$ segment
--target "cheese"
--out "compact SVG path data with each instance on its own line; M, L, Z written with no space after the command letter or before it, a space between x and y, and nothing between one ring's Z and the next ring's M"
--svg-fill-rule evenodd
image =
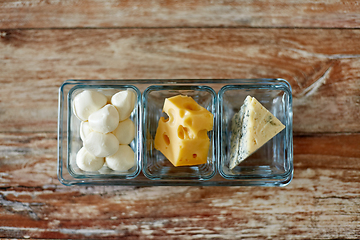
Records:
M80 125L80 137L82 141L85 141L86 137L92 132L94 131L90 126L88 121L84 122L83 120Z
M99 91L91 90L84 90L75 97L73 103L73 111L75 115L81 122L79 131L81 140L83 141L83 148L76 154L76 163L78 167L84 171L98 171L104 164L104 158L107 158L109 168L118 171L127 171L135 165L134 152L128 144L132 142L135 136L135 125L129 118L134 108L136 97L135 92L129 89L125 91L121 91L115 94L110 96L103 94L101 88Z
M73 109L75 116L76 116L82 121L86 121L90 115L91 114L96 111L102 108L107 102L107 98L102 94L96 91L92 90L85 90L79 94L74 98Z
M88 152L92 154L97 157L106 157L116 153L119 148L119 142L117 138L111 133L109 133L105 134L93 131L88 134L84 142L84 146Z
M121 91L113 95L111 99L111 104L115 106L118 111L119 115L119 121L123 121L128 118L130 117L132 111L133 111L136 98L135 94L132 90L128 89L129 90Z
M133 122L129 118L119 123L117 128L113 131L114 136L115 135L119 142L119 144L130 144L133 140L135 136L135 126Z
M263 106L254 98L250 96L247 96L239 112L234 115L231 128L232 133L231 138L230 163L230 169L234 168L240 163L280 132L286 127Z
M164 154L165 156L175 167L180 166L186 166L202 164L206 164L210 143L207 132L213 129L213 114L198 104L190 97L180 95L165 99L163 110L169 116L166 120L163 116L159 121L157 131L155 137L155 148Z
M97 111L91 114L88 119L89 125L90 126L92 130L103 133L107 133L111 132L117 128L119 123L119 115L117 110L113 105L109 104L108 104L104 106L104 107Z
M90 153L84 148L86 147L82 147L79 151L76 156L76 163L79 168L84 171L96 171L102 168L102 167L104 163L104 158L100 157L97 157Z
M117 171L125 172L131 169L135 164L135 156L134 152L130 146L126 145L120 145L118 151L114 154L110 156L106 157L106 163L109 168L114 170Z

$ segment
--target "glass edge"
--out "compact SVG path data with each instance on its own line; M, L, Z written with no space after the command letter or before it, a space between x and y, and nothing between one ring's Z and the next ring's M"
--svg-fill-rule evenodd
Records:
M167 180L151 179L151 181L134 181L125 179L121 180L111 181L113 182L97 180L90 182L81 181L77 180L66 180L60 181L63 185L70 186L141 186L178 186L196 186L213 187L222 186L220 187L229 186L256 186L279 187L284 187L290 184L293 178L293 172L291 172L286 178L273 181L269 180L260 180L236 181L230 181L232 180L224 181L212 181L201 179L179 181L175 179Z
M274 80L269 80L265 81L257 82L246 81L238 82L238 84L227 84L222 87L221 88L218 93L218 96L221 97L223 96L224 92L230 89L273 89L273 88L284 91L285 92L292 98L292 91L291 86L286 80L282 79L272 79ZM263 87L258 87L261 86Z
M287 80L282 78L251 78L247 79L243 78L228 78L226 79L105 79L101 80L97 79L67 79L62 83L71 84L79 84L84 83L94 85L105 85L111 83L116 85L119 84L129 83L136 84L147 84L152 85L167 84L165 85L172 84L188 84L192 85L195 84L212 83L210 84L217 83L251 83L258 82L256 83L266 82L270 82L274 83L276 82L280 82L284 84L291 90L291 86Z
M64 87L69 84L66 81L61 84L61 85L58 90L58 95L59 93L58 100L58 118L57 125L58 123L57 134L58 132L57 141L57 175L58 179L61 183L65 185L63 181L64 180L63 173L63 145L62 141L63 139L63 125L62 127L63 122L64 106L63 107L64 97Z

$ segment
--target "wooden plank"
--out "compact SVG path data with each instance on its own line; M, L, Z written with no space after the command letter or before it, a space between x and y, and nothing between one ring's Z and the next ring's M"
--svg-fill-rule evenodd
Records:
M139 0L132 1L96 0L59 1L55 0L44 1L40 0L26 0L20 1L10 0L0 2L0 28L4 29L19 28L47 28L112 27L221 27L225 26L236 27L309 27L322 28L326 27L335 28L358 28L360 21L360 5L354 1L323 0L319 1L277 1L269 0L253 1L249 0L243 1L238 0L228 1L216 0L182 1L173 0L167 1L153 0L149 1Z
M125 187L114 186L94 187L67 187L60 185L56 178L56 134L7 133L0 135L0 144L2 148L0 154L0 236L6 238L67 238L78 239L123 237L128 239L145 238L165 239L169 237L187 239L212 238L300 238L304 239L325 238L360 238L359 206L360 202L360 150L358 146L360 134L340 135L326 135L314 137L300 136L294 138L294 155L295 173L293 182L285 188L250 187ZM34 149L22 155L25 149Z
M360 132L360 112L358 111L360 102L360 51L358 47L360 40L360 30L271 29L100 29L76 30L13 30L3 31L0 40L0 50L3 56L0 60L2 72L0 76L0 132L26 131L31 132L54 132L57 125L57 114L58 88L65 79L189 79L270 78L279 77L287 79L293 87L294 101L294 133L301 134L331 132Z
M56 175L57 163L57 133L22 133L20 134L0 134L1 138L0 143L0 164L1 168L0 183L0 187L6 187L19 185L30 186L39 186L39 182L43 185L58 183ZM35 174L37 178L33 178Z
M0 187L6 188L14 186L39 187L43 188L47 185L60 184L57 179L56 175L57 149L57 133L0 133L0 160L1 166ZM335 171L339 170L348 171L352 170L356 171L360 171L360 163L358 160L360 157L360 149L358 146L360 138L360 134L353 134L337 135L328 134L317 136L294 136L294 167L296 170L301 169L316 169L316 171ZM342 179L350 176L337 175L333 177L344 182L350 179ZM360 182L359 175L352 180ZM36 178L32 178L34 173L36 173Z

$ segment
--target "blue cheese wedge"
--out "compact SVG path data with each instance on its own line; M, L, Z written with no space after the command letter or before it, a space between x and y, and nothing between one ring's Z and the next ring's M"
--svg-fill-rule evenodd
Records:
M235 114L232 120L231 150L230 151L230 169L234 168L262 146L285 128L285 126L253 97L247 96L239 112Z

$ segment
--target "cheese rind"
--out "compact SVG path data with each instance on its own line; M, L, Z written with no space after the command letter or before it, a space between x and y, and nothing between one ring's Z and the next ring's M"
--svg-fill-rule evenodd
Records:
M254 98L250 96L247 96L239 112L235 114L232 120L232 128L230 158L230 169L234 168L249 156L256 151L262 146L285 128L285 126L263 106Z
M159 121L157 131L155 137L155 149L161 151L170 162L175 166L186 166L202 164L206 163L210 144L210 140L206 132L212 130L213 126L213 114L198 104L190 97L179 95L177 96L165 99L163 110L169 117L166 119L162 117Z

